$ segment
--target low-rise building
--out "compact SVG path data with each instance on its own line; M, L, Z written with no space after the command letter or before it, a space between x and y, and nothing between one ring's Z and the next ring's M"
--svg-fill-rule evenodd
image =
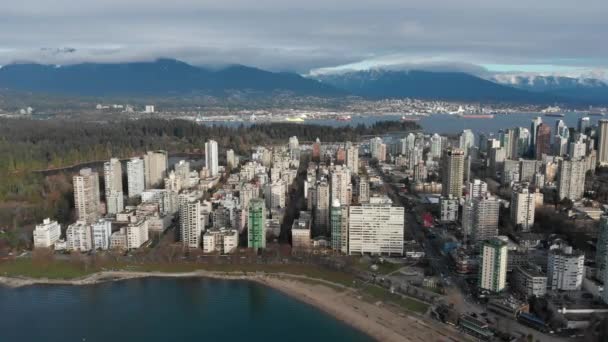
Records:
M219 228L221 229L210 229L206 231L203 235L203 253L212 253L229 254L234 252L238 246L238 231L234 229Z
M513 278L514 276L514 289L526 297L533 297L531 296L541 297L546 294L547 284L547 276L543 273L539 267L531 264L521 266L517 266L514 271Z
M91 227L84 221L78 221L73 224L69 225L66 232L66 249L70 251L76 251L85 252L90 251L93 247L93 243L91 233Z
M44 219L42 224L36 225L33 234L34 248L49 248L53 246L60 238L61 234L61 227L57 221L53 221L49 218Z

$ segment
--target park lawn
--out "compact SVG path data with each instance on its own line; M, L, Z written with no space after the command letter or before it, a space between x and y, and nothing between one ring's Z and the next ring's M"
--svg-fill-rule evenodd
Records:
M57 261L41 263L35 263L30 259L19 259L12 261L0 262L0 275L5 276L19 276L35 278L62 279L69 279L82 277L99 271L99 269L94 267L84 268L81 266L65 261Z
M387 290L381 287L374 285L370 284L361 289L363 293L371 297L375 300L394 303L407 310L422 314L427 311L429 305L423 302L396 294L392 294Z

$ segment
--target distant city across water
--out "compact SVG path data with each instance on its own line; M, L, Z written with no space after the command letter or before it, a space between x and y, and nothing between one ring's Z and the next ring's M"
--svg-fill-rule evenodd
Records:
M122 281L86 286L60 286L56 285L34 286L13 289L0 287L0 328L2 341L32 342L37 341L59 342L68 341L97 342L121 341L140 342L194 341L293 341L297 342L328 341L372 342L373 339L324 313L268 287L253 282L190 278L171 279L165 278L149 278Z
M568 127L576 127L578 119L587 115L583 113L567 113L562 117L548 116L538 113L517 113L515 114L504 114L496 115L492 118L464 118L456 115L442 114L435 114L421 117L417 122L426 133L453 134L461 132L465 129L471 129L475 134L497 132L501 129L505 129L515 127L522 127L530 129L531 120L536 117L541 117L543 122L550 124L553 129L555 122L560 119L564 121ZM301 123L324 125L335 127L355 126L360 124L371 125L377 122L388 121L401 121L402 115L353 115L351 121L341 121L333 119L315 119L307 120ZM206 124L235 126L242 125L250 125L254 123L250 122L226 122L214 121ZM596 124L599 119L604 118L601 116L589 116L591 125Z

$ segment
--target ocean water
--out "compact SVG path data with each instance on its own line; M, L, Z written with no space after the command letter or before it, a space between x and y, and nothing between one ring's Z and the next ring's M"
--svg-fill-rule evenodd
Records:
M369 342L373 339L320 311L268 287L253 282L190 278L147 278L105 283L88 286L39 285L14 289L0 287L0 342L59 341L116 342L226 341L333 341Z
M524 127L530 129L531 120L536 117L540 116L543 122L550 124L553 129L555 126L555 122L561 119L570 127L576 127L579 118L587 115L580 113L566 113L564 117L556 117L544 116L538 113L518 113L514 114L506 114L496 115L491 119L485 119L463 118L459 116L446 114L435 114L425 117L421 117L418 123L426 133L453 134L461 132L464 129L471 129L475 134L497 132L501 129L516 127ZM388 121L397 121L401 120L401 115L354 115L351 121L339 121L332 119L317 119L307 120L303 123L340 127L351 125L355 126L360 124L371 125L377 122ZM235 126L242 124L247 125L253 124L250 122L210 122L205 124ZM591 125L596 123L603 116L589 116Z

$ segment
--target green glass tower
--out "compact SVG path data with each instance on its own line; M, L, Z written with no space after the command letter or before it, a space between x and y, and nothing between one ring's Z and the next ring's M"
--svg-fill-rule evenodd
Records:
M248 215L248 247L256 250L266 248L266 226L265 228L266 219L265 204L263 199L256 198L251 200L249 204Z

